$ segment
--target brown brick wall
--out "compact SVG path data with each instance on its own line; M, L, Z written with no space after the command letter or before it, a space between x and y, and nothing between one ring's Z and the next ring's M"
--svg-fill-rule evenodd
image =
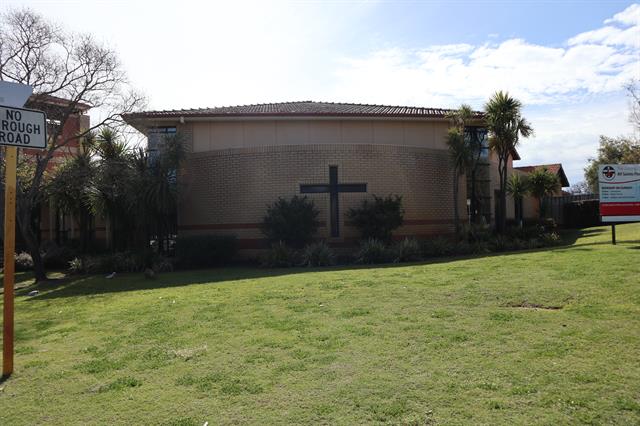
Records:
M338 166L339 183L368 183L368 193L340 193L341 238L329 240L334 244L348 243L358 236L356 230L344 222L347 209L355 206L372 194L381 195L398 194L403 196L406 224L395 234L421 236L453 233L452 174L447 151L427 148L381 145L317 144L227 149L204 152L190 153L182 178L183 189L179 212L179 227L182 234L204 233L221 234L235 234L246 247L260 245L263 236L257 226L261 221L267 206L280 196L287 198L300 193L300 183L329 183L329 166ZM320 211L320 219L324 224L318 235L325 238L329 236L329 194L308 194ZM463 179L461 180L459 201L461 217L466 218L466 191Z

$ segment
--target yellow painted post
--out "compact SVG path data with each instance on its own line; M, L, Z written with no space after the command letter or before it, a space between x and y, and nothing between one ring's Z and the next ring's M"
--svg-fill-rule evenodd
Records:
M11 375L13 371L14 345L14 284L15 280L14 275L15 230L16 190L16 174L17 148L13 146L7 146L5 150L5 198L4 221L4 260L3 329L3 366L2 373L3 377Z

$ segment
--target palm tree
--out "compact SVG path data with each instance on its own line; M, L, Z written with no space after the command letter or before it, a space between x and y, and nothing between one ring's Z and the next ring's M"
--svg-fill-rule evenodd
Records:
M496 153L498 160L499 188L499 210L496 224L498 232L504 232L506 225L506 193L508 175L507 171L509 160L516 150L521 137L527 138L533 134L533 130L529 123L521 115L522 103L505 92L497 91L485 105L485 123L490 134L489 145L491 150Z
M543 219L545 210L543 205L544 197L551 195L560 188L560 182L558 176L548 171L546 167L542 168L539 168L530 173L528 178L529 182L530 193L538 200L539 208L539 218Z
M161 149L157 155L151 155L143 149L134 150L129 157L129 161L131 177L129 184L127 202L129 211L137 218L144 218L136 226L133 232L135 243L138 249L147 250L151 239L156 239L160 251L164 250L167 237L174 231L178 200L178 172L186 155L181 135L177 134L165 138Z
M54 175L47 188L47 192L58 208L74 216L78 222L82 251L85 252L88 248L90 239L89 230L92 216L91 197L93 185L96 174L96 166L93 156L93 148L95 144L95 134L89 133L80 140L80 147L76 154L55 170Z
M454 170L453 180L454 217L456 234L459 234L460 227L458 197L459 191L459 181L461 176L467 173L471 166L474 156L471 140L467 140L465 130L468 124L472 120L474 112L472 108L467 104L462 104L458 109L448 112L446 116L451 122L452 127L449 130L446 137L446 142L449 148L452 166Z
M106 218L110 231L110 249L121 248L126 245L126 239L131 238L131 233L127 232L128 225L135 219L135 215L131 215L128 202L130 183L132 176L130 165L131 152L125 142L121 141L117 132L109 128L103 128L96 138L95 151L97 158L97 167L95 183L92 193L92 207L95 214L99 214Z
M527 178L516 173L510 176L507 183L507 192L512 196L514 200L515 214L516 219L520 228L524 227L523 226L523 220L522 201L524 197L529 191L529 183Z
M461 133L460 129L456 127L453 127L448 130L446 141L449 151L451 162L453 169L453 199L454 213L455 231L458 236L460 231L459 208L458 196L459 192L459 184L460 178L466 171L470 162L471 156L469 145L465 142L464 133Z

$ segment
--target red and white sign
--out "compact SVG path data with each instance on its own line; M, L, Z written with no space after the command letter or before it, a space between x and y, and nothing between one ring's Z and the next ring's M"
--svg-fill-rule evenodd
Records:
M640 221L640 164L613 164L599 166L599 184L600 206L600 213L603 222L617 222Z

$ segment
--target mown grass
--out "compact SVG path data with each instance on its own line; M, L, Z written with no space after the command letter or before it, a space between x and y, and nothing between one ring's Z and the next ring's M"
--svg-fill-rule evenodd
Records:
M618 226L618 246L610 246L608 228L593 228L582 232L572 246L522 253L373 268L302 270L223 269L165 274L152 281L137 275L121 275L110 281L100 277L84 277L41 288L38 297L25 296L34 286L20 289L16 304L16 368L14 376L0 385L0 424L164 424L168 425L310 423L335 424L391 423L410 424L640 424L640 224Z

